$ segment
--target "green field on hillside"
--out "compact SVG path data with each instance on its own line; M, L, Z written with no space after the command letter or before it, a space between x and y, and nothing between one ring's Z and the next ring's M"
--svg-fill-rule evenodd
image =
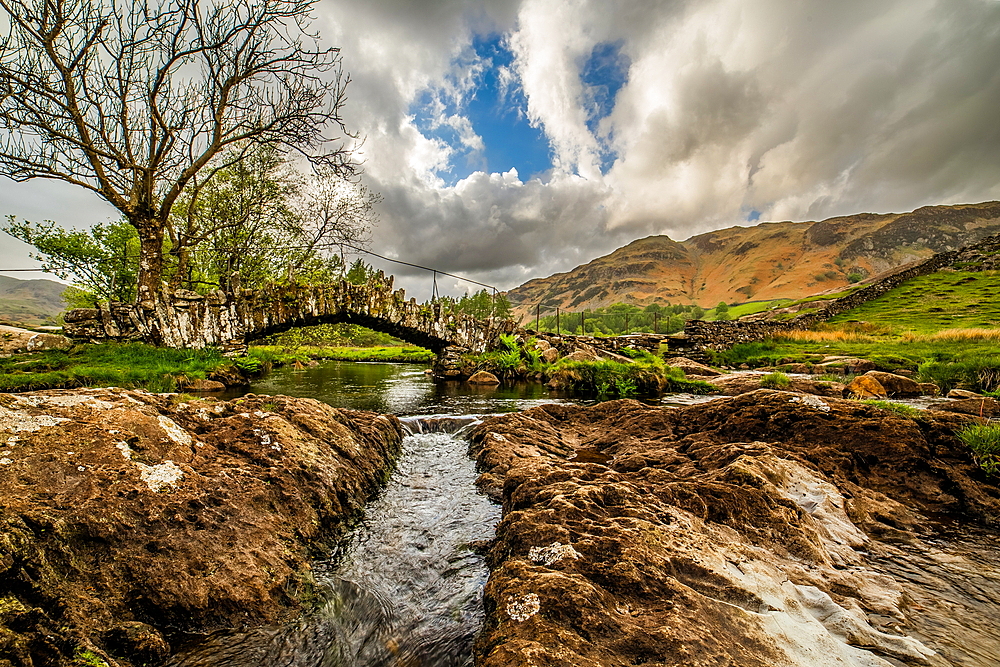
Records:
M990 392L1000 391L1000 272L981 272L945 271L913 279L879 297L807 331L792 331L771 340L742 344L715 354L715 362L721 366L780 367L791 364L817 365L830 355L870 359L882 370L890 371L900 369L916 372L919 380L937 383L943 391L958 387Z
M1000 272L983 272L944 271L912 279L878 298L829 320L831 325L862 321L876 323L890 327L897 332L932 333L951 328L994 328L1000 326Z

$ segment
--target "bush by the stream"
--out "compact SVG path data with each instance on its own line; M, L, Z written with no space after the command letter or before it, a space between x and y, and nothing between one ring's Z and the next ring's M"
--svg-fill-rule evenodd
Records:
M929 361L920 365L918 369L918 377L925 382L934 382L945 392L958 388L966 389L978 392L995 392L1000 390L1000 356L985 356L969 359L946 361Z
M552 377L565 387L578 391L593 392L602 397L627 397L643 394L648 395L663 392L680 392L700 394L710 393L714 388L704 381L687 379L682 370L668 366L660 358L640 350L631 363L602 359L592 361L560 360L554 364L550 372Z

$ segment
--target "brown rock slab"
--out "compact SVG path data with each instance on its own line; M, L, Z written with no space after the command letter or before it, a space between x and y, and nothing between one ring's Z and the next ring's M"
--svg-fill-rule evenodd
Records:
M112 667L160 664L167 648L166 632L198 633L288 622L302 613L299 597L311 584L310 555L332 542L384 480L400 447L402 431L397 418L333 408L316 400L250 395L230 402L202 399L176 403L177 396L105 389L0 394L0 588L0 664L75 666L75 647L86 646Z
M856 377L844 388L844 396L859 399L874 399L887 398L888 394L885 388L880 384L878 380L868 374Z
M213 380L209 380L197 378L186 383L183 388L188 391L205 392L209 392L222 391L226 389L226 385L221 382Z
M579 361L588 362L597 361L600 357L594 352L582 350L577 350L567 355L563 358L570 361Z
M549 364L554 363L559 359L559 354L558 350L550 346L542 350L541 358L544 362Z
M951 389L945 397L952 399L973 398L982 398L982 395L976 393L971 391L959 389Z
M720 394L731 396L747 393L761 389L761 380L764 376L757 373L736 373L710 378L705 381L713 385ZM790 378L789 386L783 389L791 391L824 396L842 397L844 389L844 384L833 382L817 381L801 378Z
M878 630L875 618L888 617L901 629L924 610L905 605L900 583L884 570L880 556L896 549L881 537L917 542L924 520L917 511L966 511L966 518L998 516L1000 502L952 431L964 418L931 412L921 423L853 401L765 390L693 406L664 410L624 399L588 407L549 405L488 420L472 432L470 449L483 473L478 484L503 502L503 515L488 557L491 573L485 592L487 619L474 649L479 667L535 665L619 666L654 663L663 667L736 665L752 667L881 664L886 656L901 664L947 665L934 649L902 630Z
M713 377L722 375L721 372L706 365L684 357L674 357L665 361L666 365L679 368L687 375L706 377Z
M472 384L487 385L500 385L500 380L495 375L487 371L483 371L481 370L472 375L468 380L468 383Z
M954 400L930 405L928 409L932 410L964 414L989 418L996 418L1000 417L1000 402L993 398L981 396L977 398L967 398Z
M885 372L871 370L865 373L865 376L876 380L885 390L889 396L896 397L915 397L923 395L923 391L917 382L907 377Z

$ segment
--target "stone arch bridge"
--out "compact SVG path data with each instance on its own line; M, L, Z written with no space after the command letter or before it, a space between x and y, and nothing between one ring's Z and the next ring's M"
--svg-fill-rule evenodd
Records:
M464 314L447 311L439 304L418 304L415 299L406 300L403 289L393 290L393 278L377 271L366 284L356 285L346 281L320 286L277 286L231 294L217 291L204 295L185 290L170 291L150 310L136 305L113 303L101 308L71 310L65 316L65 333L74 338L105 340L139 340L174 348L197 348L219 346L230 351L242 350L253 340L293 328L328 323L352 323L390 334L407 342L430 349L438 355L438 367L463 352L481 353L496 347L500 334L516 332L516 322L507 319L481 320Z

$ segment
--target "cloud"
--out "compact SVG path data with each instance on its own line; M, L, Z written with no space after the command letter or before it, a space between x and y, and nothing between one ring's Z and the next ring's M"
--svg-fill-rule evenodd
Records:
M863 211L905 211L921 206L1000 198L1000 69L1000 3L990 0L657 0L616 3L588 0L323 0L316 6L317 28L327 41L340 47L352 79L344 119L364 137L365 181L384 196L372 245L376 251L504 287L576 266L638 237L665 232L676 239L745 221L759 213L761 220L812 219ZM534 179L490 160L488 174L483 156L504 133L487 132L473 102L487 73L494 71L498 99L524 102L516 111L541 131L552 166ZM81 204L60 191L4 184L0 196L11 211L68 222L105 219L107 206ZM513 60L501 63L481 56L475 40L496 35ZM430 283L412 271L404 276L422 292Z

